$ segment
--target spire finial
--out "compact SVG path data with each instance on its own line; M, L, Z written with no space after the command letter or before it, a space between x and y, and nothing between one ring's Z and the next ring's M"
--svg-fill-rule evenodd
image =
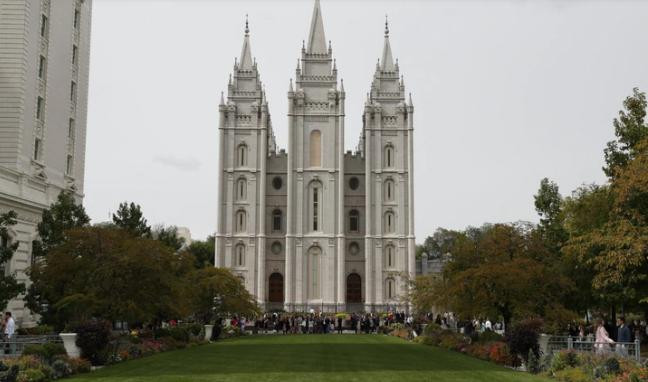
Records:
M248 15L246 12L245 19L245 35L248 36L249 34L249 28Z
M386 13L385 18L385 36L388 37L389 35L388 19L388 15Z

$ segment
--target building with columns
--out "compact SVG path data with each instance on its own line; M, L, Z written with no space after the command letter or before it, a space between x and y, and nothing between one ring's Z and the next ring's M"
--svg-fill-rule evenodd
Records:
M288 151L277 149L268 103L261 82L259 68L251 53L249 28L246 21L243 47L229 80L227 95L220 101L218 218L216 238L215 265L229 268L238 275L263 308L291 311L380 311L406 308L407 279L415 274L415 254L413 188L413 106L410 96L407 101L402 75L392 55L387 22L384 33L384 45L362 113L362 132L356 151L345 151L345 93L343 81L339 79L331 43L326 40L320 2L316 0L307 41L303 43L294 78L290 80L288 92Z
M0 214L12 210L18 214L18 223L10 229L10 240L20 244L10 264L0 264L0 271L17 275L18 280L29 283L25 271L32 262L31 252L32 242L36 237L36 227L41 218L42 210L49 207L56 199L61 191L71 192L79 202L83 199L85 146L90 46L90 32L92 0L0 0ZM7 310L12 311L19 326L28 325L35 321L20 298L10 302Z

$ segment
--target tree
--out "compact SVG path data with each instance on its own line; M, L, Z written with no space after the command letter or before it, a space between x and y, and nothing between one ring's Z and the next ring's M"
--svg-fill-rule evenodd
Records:
M127 202L120 203L117 213L112 215L113 223L117 226L126 230L136 236L143 237L150 237L151 233L151 227L147 225L147 221L144 217L140 206L131 202L129 205Z
M45 259L32 267L31 278L35 286L29 293L38 293L32 298L49 304L49 308L43 317L45 322L61 328L67 323L80 321L93 317L115 320L123 320L130 323L147 322L183 317L190 313L186 295L187 289L186 276L192 268L192 262L185 257L175 255L168 247L153 239L135 237L122 229L97 227L84 227L68 231L66 241L53 249Z
M567 233L564 228L563 223L563 217L562 210L563 200L557 184L547 178L541 180L539 191L534 197L534 202L536 210L540 216L540 223L538 227L541 234L550 248L555 251L559 251L560 248L567 239Z
M175 251L178 251L184 246L185 242L184 238L178 237L178 230L176 226L172 226L166 227L163 225L158 225L154 230L152 236L157 240Z
M0 215L0 270L4 270L3 266L10 262L19 245L19 242L12 243L9 233L9 229L17 223L17 214L11 210L8 212ZM24 292L25 288L23 283L18 282L15 274L9 274L4 271L0 273L0 311L4 311L9 301Z
M215 320L214 299L218 296L221 300L220 308L222 312L250 317L259 314L259 309L252 296L247 290L239 279L230 270L223 268L218 268L208 267L197 270L190 276L190 283L193 287L192 289L191 304L195 317L199 322L206 323L210 323Z
M203 268L211 266L214 266L215 246L215 237L211 235L204 241L196 240L191 243L187 248L187 252L193 255L195 259L195 264L196 268Z
M637 144L648 137L648 125L645 121L647 104L646 94L634 87L632 96L627 97L623 103L625 110L619 111L619 117L614 119L613 123L617 139L609 142L604 150L606 165L603 169L607 176L614 179L620 169L626 166L637 154Z
M42 218L37 227L39 239L33 242L32 256L39 257L46 256L51 249L61 243L65 240L65 231L74 228L87 226L91 222L82 205L76 203L73 196L66 192L61 192L58 196L57 201L48 208L42 212Z
M418 256L419 247L422 252L426 252L430 258L437 258L448 253L452 253L451 249L459 233L459 232L442 228L438 228L432 236L428 236L422 246L417 247L417 258Z

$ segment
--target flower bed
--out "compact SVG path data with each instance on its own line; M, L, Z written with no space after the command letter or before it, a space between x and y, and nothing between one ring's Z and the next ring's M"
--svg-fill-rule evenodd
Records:
M547 376L562 382L636 382L648 381L648 367L640 364L632 360L621 358L617 358L613 354L603 355L565 350L556 353L551 356L545 357L542 363L542 372Z

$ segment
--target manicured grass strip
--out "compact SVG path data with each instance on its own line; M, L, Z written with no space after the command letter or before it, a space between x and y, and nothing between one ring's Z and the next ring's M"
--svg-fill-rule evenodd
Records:
M455 381L464 382L533 381L540 382L546 380L524 373L516 372L460 354L433 347L410 343L397 338L379 335L295 335L291 336L261 336L238 338L189 349L165 353L108 367L96 372L76 377L74 381L128 382L143 381L168 382L175 381L278 381L400 381Z

